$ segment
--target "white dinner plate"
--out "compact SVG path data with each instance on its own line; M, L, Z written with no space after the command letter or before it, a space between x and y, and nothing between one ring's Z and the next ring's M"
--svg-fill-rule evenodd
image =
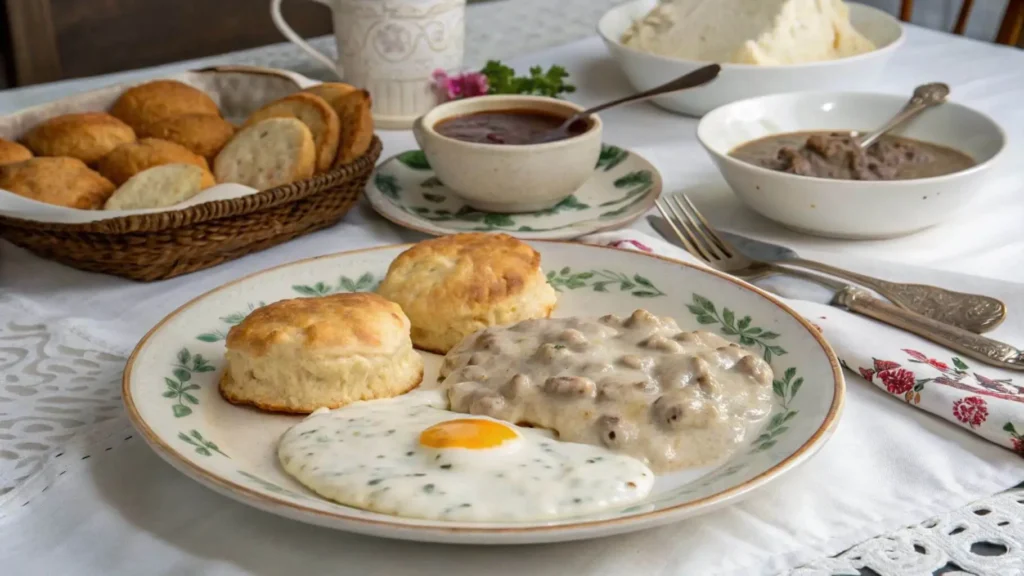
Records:
M277 463L275 445L280 435L302 417L267 413L227 403L217 392L217 378L224 365L224 335L253 308L282 299L375 289L391 261L408 246L392 246L319 257L273 268L224 285L187 303L159 323L139 342L124 371L123 396L131 421L157 453L183 473L225 495L268 512L322 526L384 537L424 541L478 544L515 544L562 541L612 535L665 524L731 503L785 474L815 454L834 430L843 403L844 383L838 360L815 328L775 298L738 280L680 262L630 251L570 243L534 241L551 284L560 292L555 316L626 315L639 308L676 318L682 328L712 330L753 349L768 359L775 373L773 414L767 424L732 456L714 466L660 476L645 502L605 514L534 523L464 523L401 518L343 506L320 498L287 476ZM441 356L426 354L425 387L434 384Z
M463 232L498 231L524 239L570 239L627 225L651 208L662 190L662 181L658 170L639 154L619 147L605 144L602 149L592 176L573 194L552 208L534 212L511 214L483 212L472 208L438 179L420 150L409 150L382 162L377 168L366 189L366 195L374 209L385 218L401 226L434 235L442 235Z

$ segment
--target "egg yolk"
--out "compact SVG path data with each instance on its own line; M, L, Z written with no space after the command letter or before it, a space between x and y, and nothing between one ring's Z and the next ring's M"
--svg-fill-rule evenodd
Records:
M508 426L494 421L482 419L456 419L436 424L426 429L420 434L419 443L423 446L439 449L452 448L475 449L483 449L497 447L506 441L516 439L518 434Z

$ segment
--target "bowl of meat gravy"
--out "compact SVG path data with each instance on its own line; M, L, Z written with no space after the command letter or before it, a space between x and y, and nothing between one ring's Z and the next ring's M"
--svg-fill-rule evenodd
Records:
M846 92L801 92L758 97L722 106L707 114L698 125L698 138L732 189L743 202L762 215L792 229L820 236L849 239L881 239L908 235L948 220L968 201L983 190L1006 143L1005 133L990 117L952 101L927 111L863 150L855 144L854 135L876 129L904 105L906 98L900 95Z
M550 142L546 136L583 107L569 102L548 97L493 95L454 101L440 105L418 119L412 127L415 137L437 177L471 206L479 210L504 213L531 212L550 208L575 192L592 174L600 153L602 125L597 115L575 124L564 136Z

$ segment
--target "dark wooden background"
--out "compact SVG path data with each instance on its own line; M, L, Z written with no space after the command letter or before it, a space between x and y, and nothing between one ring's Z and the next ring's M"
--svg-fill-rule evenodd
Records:
M0 0L4 4L2 28L4 86L18 86L114 72L207 56L285 41L270 19L269 0ZM284 15L297 32L307 37L329 34L332 29L330 9L310 0L284 1Z

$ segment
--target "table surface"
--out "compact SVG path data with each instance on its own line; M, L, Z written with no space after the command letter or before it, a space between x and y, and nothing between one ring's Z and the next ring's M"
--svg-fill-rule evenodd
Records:
M605 113L607 139L641 152L662 169L666 191L687 191L714 223L742 233L787 244L806 256L841 264L849 256L906 262L1024 283L1024 267L1011 265L1024 259L1024 235L1013 233L1024 219L1024 186L1020 170L1003 169L1004 177L962 211L954 221L909 238L888 241L852 243L807 237L788 232L746 210L737 202L694 140L692 120L628 108ZM1024 108L1024 52L909 27L908 40L891 65L883 91L905 93L921 81L944 80L954 87L953 97L993 116L1008 132L1011 146L1004 158L1011 163L1023 159ZM130 322L109 310L121 300L158 303L162 298L159 288L74 271L38 258L8 244L1 245L0 285L8 298L16 298L39 324L23 324L45 332L74 331L83 318L103 328L90 335L95 342L115 342L140 337L129 326L152 325L178 302L160 303ZM467 68L492 58L505 59L590 36L601 13L618 2L610 0L520 0L471 5L467 13ZM164 286L197 294L241 275L298 258L373 244L419 240L421 235L396 228L379 217L364 203L333 229L188 278L168 281ZM315 78L328 79L330 74L290 44L279 45L141 70L0 92L0 114L112 83L137 80L215 64L244 64L291 69ZM595 40L580 45L584 66L570 71L572 79L586 88L584 105L627 93L629 85ZM408 132L381 132L386 157L415 145ZM313 39L313 44L326 51L333 50L333 38ZM670 137L678 137L678 146L654 148ZM665 130L665 122L678 122L677 129ZM650 232L642 220L633 226ZM633 126L629 134L616 126ZM0 495L11 488L0 483ZM884 219L900 215L878 214ZM870 541L858 549L871 549ZM967 509L950 514L967 515Z

